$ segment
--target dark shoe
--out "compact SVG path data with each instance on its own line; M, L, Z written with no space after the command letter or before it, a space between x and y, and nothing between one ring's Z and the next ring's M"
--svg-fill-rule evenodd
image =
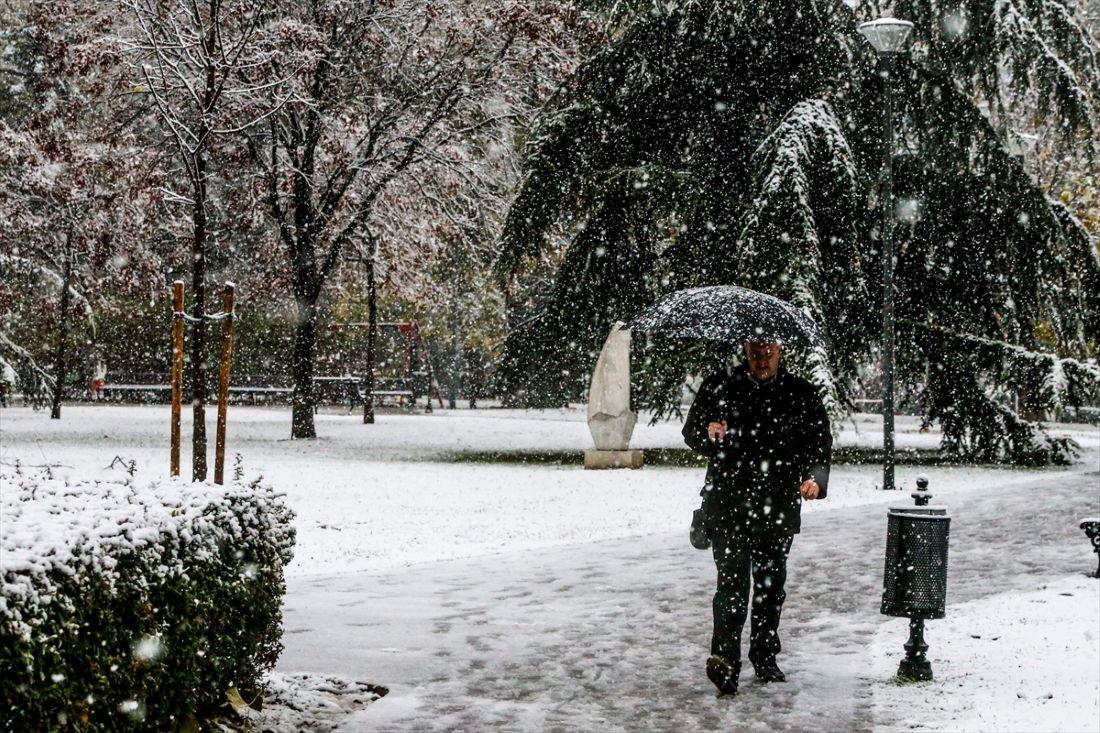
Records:
M737 693L740 667L739 663L732 665L720 656L712 655L706 662L706 674L722 695L733 695Z
M780 682L786 681L785 675L774 660L754 665L755 675L758 681L763 683Z
M694 548L702 550L710 549L711 544L706 525L706 516L702 509L698 509L694 511L689 536L690 542Z

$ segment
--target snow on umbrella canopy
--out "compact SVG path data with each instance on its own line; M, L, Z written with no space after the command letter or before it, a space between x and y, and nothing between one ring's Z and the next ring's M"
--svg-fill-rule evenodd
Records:
M770 341L792 346L805 346L824 349L827 343L816 323L789 303L773 296L737 286L710 286L677 291L665 297L636 316L627 326L633 330L681 338L699 338L734 343L749 341Z

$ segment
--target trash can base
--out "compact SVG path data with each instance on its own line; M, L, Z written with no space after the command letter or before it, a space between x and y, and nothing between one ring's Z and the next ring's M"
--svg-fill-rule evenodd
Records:
M912 682L929 681L933 679L933 674L930 662L926 659L903 659L899 665L897 676L898 680L903 683Z

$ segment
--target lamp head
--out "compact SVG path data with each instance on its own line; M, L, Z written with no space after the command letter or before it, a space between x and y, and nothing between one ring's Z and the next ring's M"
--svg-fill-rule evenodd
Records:
M889 17L861 23L858 28L858 32L868 40L879 54L894 54L902 52L906 48L914 23Z

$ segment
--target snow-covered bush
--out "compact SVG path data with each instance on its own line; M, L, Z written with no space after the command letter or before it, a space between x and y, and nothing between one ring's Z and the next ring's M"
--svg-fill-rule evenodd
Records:
M3 576L0 610L0 716L4 730L97 729L175 730L191 715L199 717L224 703L230 686L246 693L259 687L260 675L274 664L281 650L281 598L285 591L283 568L291 560L294 538L293 515L277 492L259 482L226 486L170 480L142 483L68 482L43 475L0 474L0 572Z

